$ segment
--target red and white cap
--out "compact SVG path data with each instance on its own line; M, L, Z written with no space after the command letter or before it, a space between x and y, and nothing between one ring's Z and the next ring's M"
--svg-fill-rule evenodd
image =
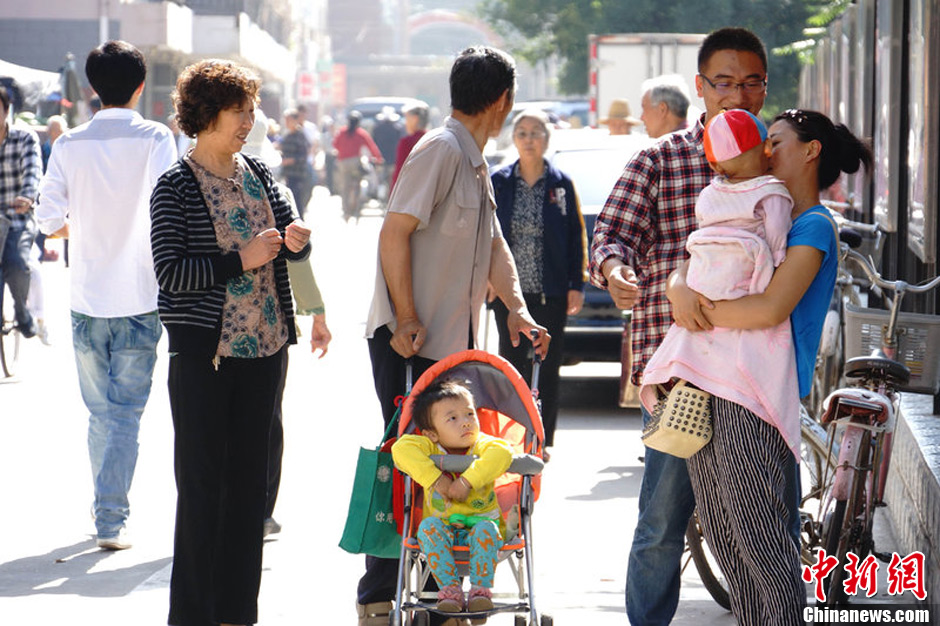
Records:
M748 111L741 109L724 110L706 123L704 131L704 149L707 160L711 163L716 163L729 160L763 143L767 137L767 129L761 120Z

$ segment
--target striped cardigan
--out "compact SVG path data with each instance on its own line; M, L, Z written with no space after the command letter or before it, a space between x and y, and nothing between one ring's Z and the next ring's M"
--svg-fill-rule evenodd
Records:
M156 276L159 289L158 302L160 317L167 330L169 341L169 351L214 356L218 346L227 281L243 273L239 252L223 252L218 245L210 213L196 178L190 167L181 159L160 177L151 195L151 242ZM288 200L278 189L270 170L254 157L242 155L261 181L274 214L277 228L282 232L297 216ZM277 293L286 318L290 344L297 343L290 286L285 259L302 260L309 256L310 246L309 242L301 252L293 253L283 246L274 263Z

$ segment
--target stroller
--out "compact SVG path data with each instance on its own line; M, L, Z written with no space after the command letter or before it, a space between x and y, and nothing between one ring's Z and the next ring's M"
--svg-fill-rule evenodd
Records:
M469 381L476 405L481 432L509 441L514 449L514 459L508 471L497 480L495 489L506 525L506 534L497 562L508 561L518 588L518 600L514 602L497 602L492 609L483 612L437 613L435 593L422 591L431 574L415 535L422 518L422 487L405 474L395 497L395 519L400 520L403 539L399 563L395 609L391 621L394 626L427 626L433 613L459 619L484 620L491 615L502 612L515 612L515 626L552 626L552 617L537 612L533 587L531 513L540 489L544 433L537 404L538 358L534 364L532 392L511 364L503 358L481 350L466 350L452 355L436 363L421 376L403 405L399 426L399 436L417 431L412 419L413 399L436 379L445 376ZM442 470L462 473L474 459L464 455L442 455L432 457ZM469 548L456 545L454 555L460 577L467 577L469 570ZM516 594L502 594L510 598Z

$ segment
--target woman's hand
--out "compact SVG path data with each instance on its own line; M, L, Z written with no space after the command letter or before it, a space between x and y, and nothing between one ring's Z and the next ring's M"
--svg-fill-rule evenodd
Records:
M302 220L297 219L286 227L285 234L284 243L289 250L296 253L301 251L310 239L311 229L307 227Z
M577 290L569 290L567 300L567 315L575 315L581 311L584 300L584 292Z
M260 267L274 259L277 256L284 241L277 229L271 228L258 234L243 248L239 252L241 259L243 271L246 271Z
M322 358L328 353L328 346L331 340L331 334L326 323L325 314L313 315L313 321L311 333L311 352L315 354L318 349L322 351L318 358Z

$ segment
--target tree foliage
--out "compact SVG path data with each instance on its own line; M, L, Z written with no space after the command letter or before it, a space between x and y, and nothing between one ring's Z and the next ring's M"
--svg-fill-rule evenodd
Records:
M806 0L656 0L482 0L481 13L494 29L506 38L513 53L533 63L556 53L562 64L559 76L559 91L568 94L584 94L588 88L588 35L637 32L671 32L706 33L724 26L742 26L750 29L761 37L769 51L804 38L803 31L809 17L820 12L820 3ZM797 102L799 62L794 55L769 55L769 84L766 110L769 114L791 106ZM833 4L843 3L848 0L836 0Z

